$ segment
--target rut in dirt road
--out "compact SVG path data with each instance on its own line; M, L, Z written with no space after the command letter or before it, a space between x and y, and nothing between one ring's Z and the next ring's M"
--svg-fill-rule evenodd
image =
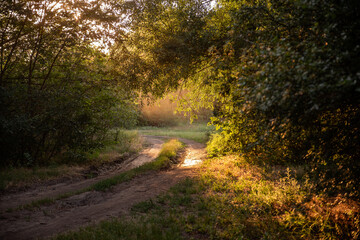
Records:
M45 238L61 232L77 229L81 226L95 223L113 217L118 217L127 215L132 205L155 197L168 189L180 181L184 179L195 175L197 165L205 156L204 145L185 139L179 139L187 145L184 163L170 170L150 173L142 175L130 181L115 186L111 191L103 192L91 191L65 199L57 201L54 205L43 207L35 211L22 211L11 213L5 213L0 220L0 239L24 239ZM152 139L161 141L162 137L151 137Z

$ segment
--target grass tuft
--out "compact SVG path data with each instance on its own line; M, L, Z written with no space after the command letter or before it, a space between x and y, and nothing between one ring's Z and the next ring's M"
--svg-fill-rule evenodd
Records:
M134 212L146 213L155 208L156 207L158 206L150 199L151 200L141 202L132 206L131 210Z

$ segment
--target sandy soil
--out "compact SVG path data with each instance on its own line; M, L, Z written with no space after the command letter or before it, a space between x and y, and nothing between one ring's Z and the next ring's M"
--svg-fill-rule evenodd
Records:
M87 192L58 201L54 204L30 211L26 210L11 212L10 213L2 211L0 218L0 239L23 239L46 238L59 233L77 229L82 226L93 224L112 217L119 217L127 215L132 205L155 197L161 193L168 190L172 186L187 177L193 176L198 165L205 156L204 145L199 143L184 139L179 139L187 145L183 162L169 170L146 174L138 177L130 181L118 185L110 191L104 192L99 192L95 191ZM155 158L159 152L164 141L162 137L149 136L145 138L151 145L143 151L136 157L130 158L115 168L108 172L104 172L96 178L70 183L58 183L54 185L49 185L27 191L2 196L0 200L0 210L3 210L46 197L53 197L66 192L82 189L98 181L138 166Z

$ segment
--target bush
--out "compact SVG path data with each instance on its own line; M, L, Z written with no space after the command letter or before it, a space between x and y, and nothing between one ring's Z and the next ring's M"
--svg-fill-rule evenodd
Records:
M228 14L221 22L229 28L224 45L214 45L216 56L220 56L204 82L212 86L218 98L216 116L212 122L222 128L223 132L215 136L208 147L210 154L216 154L230 152L239 152L250 160L270 164L306 164L318 187L332 194L342 193L354 197L359 197L360 193L356 186L360 184L360 160L359 133L360 126L359 63L360 49L358 45L360 21L352 19L358 19L359 4L354 1L343 3L332 1L299 1L271 1L271 5L262 3L233 4L230 0L222 2L218 17Z
M3 89L0 94L2 112L0 120L0 142L1 166L24 166L43 165L53 161L55 157L62 161L71 162L75 160L80 162L84 157L86 152L103 145L107 131L115 125L124 127L128 126L131 119L131 115L119 122L121 114L125 115L126 113L114 110L114 106L118 106L119 100L109 91L92 89L85 92L83 88L65 88L54 91L33 91L30 95L19 87Z

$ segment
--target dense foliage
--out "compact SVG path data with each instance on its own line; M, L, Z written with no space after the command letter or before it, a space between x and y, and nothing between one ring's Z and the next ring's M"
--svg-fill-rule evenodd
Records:
M359 18L359 5L354 1L276 1L266 4L244 5L238 6L228 2L223 4L229 8L228 15L232 25L228 33L227 42L220 61L220 67L215 67L214 75L219 93L227 97L215 121L224 129L223 136L231 147L226 150L240 150L253 159L267 162L282 163L306 163L322 187L358 195L358 189L360 165L359 129L360 125L359 99L359 21L353 21Z
M106 54L98 49L121 35L119 31L115 33L115 29L120 30L119 9L110 1L19 1L8 0L0 2L0 23L1 27L0 40L0 150L1 166L26 166L46 164L55 159L70 160L81 159L84 152L100 146L104 140L107 130L112 127L125 127L133 123L135 116L135 110L131 94L116 86L107 63L109 60ZM99 47L94 46L95 41Z
M119 46L112 56L116 59L127 59L121 67L131 69L132 83L136 82L144 91L162 95L163 91L181 86L191 86L195 91L192 105L208 105L210 101L214 103L214 115L213 122L223 131L214 137L214 144L210 145L209 152L214 155L230 152L239 152L253 161L280 164L305 164L316 183L324 189L329 189L335 193L347 193L354 197L359 197L358 185L360 181L360 149L359 145L360 111L360 86L359 5L357 1L314 0L264 1L235 1L231 0L217 1L211 5L210 1L161 0L157 1L131 1L126 5L130 13L128 39ZM204 101L200 102L202 96Z

